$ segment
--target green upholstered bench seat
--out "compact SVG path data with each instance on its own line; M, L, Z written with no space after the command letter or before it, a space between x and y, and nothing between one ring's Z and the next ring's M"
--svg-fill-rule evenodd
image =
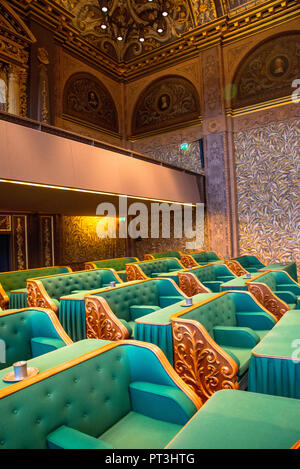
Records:
M12 387L0 390L0 413L7 425L0 427L0 440L3 449L37 449L58 448L81 449L130 448L163 448L193 416L201 404L197 397L178 377L158 348L144 343L136 343L116 342L103 345L103 341L93 340L79 342L66 348L68 357L72 354L72 348L76 347L76 357L27 382L23 381L16 389ZM26 405L26 412L22 411ZM18 408L18 412L11 411Z
M27 296L24 292L26 285L27 279L38 277L45 275L52 275L71 271L70 267L58 266L48 267L17 271L3 272L0 273L0 305L4 302L6 307L13 309L27 308ZM14 294L10 295L13 290Z
M214 394L188 423L184 428L167 446L167 450L190 449L289 449L299 440L300 404L299 400L233 390L223 390Z
M176 273L184 268L178 259L174 257L175 258L161 258L153 260L139 262L132 264L127 265L127 276L128 280L140 279L143 275L145 279L150 278L154 278L162 275L166 277L170 273L170 277L178 283L178 278L176 275Z
M194 253L190 254L193 259L198 263L207 264L213 262L220 261L221 259L215 252L211 251L204 251L202 252Z
M275 308L274 313L276 315L276 308L281 309L281 316L284 309L284 304L279 301L279 306L276 305L276 300L278 299L287 304L290 309L300 308L300 303L299 299L300 293L300 285L295 281L283 270L274 270L259 274L247 281L246 282L247 288L255 295L257 294L258 288L252 286L259 285L260 292L258 300L265 304L266 300L266 308L268 308L269 298L270 294L273 294L272 308ZM267 289L260 286L261 285L268 287Z
M93 293L85 296L87 321L87 328L86 332L88 335L89 321L89 303L99 311L102 310L102 317L103 321L108 317L110 321L115 321L114 324L118 329L119 320L125 327L129 335L118 338L131 338L135 326L134 321L139 318L181 301L185 298L177 286L168 279L150 279L145 281L129 283L123 285ZM106 330L101 330L99 325L99 333L106 334ZM112 338L105 335L99 338ZM105 317L103 314L103 309L106 313Z
M134 338L137 340L148 342L155 344L162 350L171 364L173 364L173 347L172 328L170 318L173 314L180 312L188 308L185 304L185 300L181 301L175 303L150 314L146 315L135 320L134 331ZM214 296L214 293L204 293L193 296L193 300L195 304L205 300Z
M115 270L109 269L96 269L90 270L68 273L70 274L55 275L29 280L27 288L32 292L34 292L33 299L35 302L36 291L39 291L41 296L47 305L57 313L60 307L60 298L64 296L72 294L72 292L76 291L78 292L95 290L105 288L110 285L110 282L114 282L118 284L122 282L116 274Z
M99 269L107 268L114 269L117 273L121 279L122 281L126 282L126 272L125 268L126 264L132 263L139 262L139 259L135 257L123 257L121 258L107 259L95 261L86 262L85 264L85 268L88 269Z
M6 310L0 314L0 339L5 342L5 358L4 363L0 363L0 369L10 366L17 361L30 359L64 346L72 341L62 329L55 315L50 311L31 308L20 310Z
M190 286L193 286L194 291L192 291L192 295L196 293L198 287L204 286L213 292L220 292L222 284L237 278L228 268L225 264L217 263L219 264L211 264L200 267L194 267L190 269L186 269L179 273L179 285L182 290L187 294L186 288L193 288Z
M160 252L145 254L144 259L145 257L145 260L155 259L166 258L172 258L172 257L176 258L180 260L181 258L181 252L179 251L170 251L168 252Z
M225 292L218 294L199 304L195 304L187 310L171 316L173 335L174 367L180 376L188 383L190 374L197 378L199 395L202 399L206 399L212 393L222 389L223 384L227 386L230 377L234 388L238 383L241 388L247 387L247 374L252 350L266 333L276 324L275 318L264 310L248 292ZM205 371L210 362L206 365L207 350L211 350L211 357L213 357L212 376L217 377L216 384L210 385L214 380L208 380L206 374L209 370ZM227 373L223 371L227 368ZM199 371L203 368L203 372Z

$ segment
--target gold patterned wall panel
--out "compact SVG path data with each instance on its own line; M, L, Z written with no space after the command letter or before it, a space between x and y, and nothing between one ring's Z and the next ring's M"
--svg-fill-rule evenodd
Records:
M255 128L250 128L236 132L234 138L236 162L240 248L241 254L257 254L264 263L292 261L299 261L300 255L300 208L299 185L300 163L300 119L291 119L280 122L275 122Z
M63 216L62 219L63 256L63 264L78 263L93 260L126 256L125 255L124 249L124 240L121 240L121 246L118 245L118 239L100 239L97 235L96 229L99 219L96 217L77 217Z

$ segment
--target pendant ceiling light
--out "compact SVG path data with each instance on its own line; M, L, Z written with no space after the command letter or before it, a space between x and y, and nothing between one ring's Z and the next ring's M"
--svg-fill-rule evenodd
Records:
M167 19L173 7L170 1L158 0L122 0L118 1L114 0L98 0L99 5L101 12L101 22L100 26L103 31L107 32L111 37L120 42L125 41L132 33L136 33L138 39L141 44L145 41L145 35L151 35L151 33L156 33L163 35L167 28Z

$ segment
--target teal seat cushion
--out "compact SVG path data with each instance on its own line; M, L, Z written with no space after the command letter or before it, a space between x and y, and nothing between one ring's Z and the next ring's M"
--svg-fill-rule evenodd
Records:
M122 324L124 325L128 332L129 336L130 339L133 335L133 329L132 324L134 324L134 322L129 322L123 319L119 319Z
M47 445L49 449L72 449L76 450L81 449L113 449L110 445L96 438L64 425L60 427L56 430L50 433L47 438Z
M65 346L65 343L61 339L46 337L33 337L35 338L31 338L31 342L32 358L37 357L44 354Z
M116 449L161 449L181 430L182 425L166 422L149 417L133 411L131 411L122 418L105 432L98 436L102 441Z
M238 377L240 377L244 375L244 373L248 371L249 367L249 363L251 355L251 351L252 349L237 347L229 346L223 347L222 345L223 350L225 350L236 362L239 367L238 373Z
M292 303L294 304L289 303L288 305L290 309L296 309L296 304Z
M152 383L144 381L135 381L130 384L130 391L132 410L152 418L176 424L183 425L187 423L187 422L194 413L194 406L191 401L180 389L160 384Z

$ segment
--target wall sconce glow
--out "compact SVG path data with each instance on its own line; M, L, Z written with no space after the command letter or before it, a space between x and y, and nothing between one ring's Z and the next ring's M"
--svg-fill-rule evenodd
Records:
M180 147L181 150L188 150L189 146L189 144L187 143L182 143Z

